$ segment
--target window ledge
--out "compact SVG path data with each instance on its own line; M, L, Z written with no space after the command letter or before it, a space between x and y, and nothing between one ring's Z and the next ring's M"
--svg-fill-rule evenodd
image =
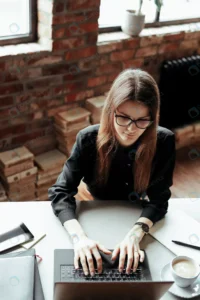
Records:
M19 55L44 51L52 51L52 40L47 39L43 39L42 43L40 39L40 43L28 43L13 45L1 46L0 49L0 57L12 55Z
M146 36L162 36L168 34L178 33L185 32L199 32L200 30L200 22L196 22L194 23L193 23L177 25L164 26L160 27L144 28L138 36L130 36L121 31L120 32L104 33L99 34L98 37L97 45L100 45L104 43L116 41L133 38L140 38Z

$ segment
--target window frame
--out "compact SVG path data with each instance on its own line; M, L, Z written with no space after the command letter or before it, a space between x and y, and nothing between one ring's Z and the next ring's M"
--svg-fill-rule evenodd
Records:
M30 29L31 29L29 34L22 34L15 38L10 36L8 38L4 39L0 39L0 46L3 46L12 45L24 43L33 42L37 41L38 37L37 28L38 19L37 14L37 0L29 0L29 13L30 19L29 17L30 25Z
M200 22L200 17L194 18L190 18L178 20L163 21L159 21L160 17L160 13L162 9L162 6L160 12L156 9L155 10L155 18L154 22L146 22L144 28L150 28L167 26L176 25L188 24L191 23ZM104 25L106 26L99 26L98 34L99 33L106 33L113 32L122 31L121 26L108 26Z

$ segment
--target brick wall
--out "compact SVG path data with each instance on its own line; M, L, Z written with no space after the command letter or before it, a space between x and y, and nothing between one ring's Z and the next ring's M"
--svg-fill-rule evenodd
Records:
M108 91L115 77L124 69L130 67L139 67L149 72L158 82L160 65L164 59L174 59L200 53L200 31L188 32L181 31L169 34L155 35L144 35L134 38L124 37L118 38L118 32L112 42L98 42L98 21L100 0L83 0L79 1L69 0L58 1L40 0L38 4L38 24L39 38L38 43L32 43L23 45L0 47L0 152L15 148L25 144L29 147L38 147L43 142L47 150L53 149L56 144L53 127L53 116L58 112L78 106L84 107L86 99L103 94ZM51 51L42 50L47 44L51 46Z

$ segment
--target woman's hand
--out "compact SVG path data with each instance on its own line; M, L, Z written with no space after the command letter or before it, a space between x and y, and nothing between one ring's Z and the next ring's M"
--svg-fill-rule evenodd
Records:
M112 252L104 247L103 245L98 242L88 238L87 236L82 236L84 237L79 238L78 237L74 243L74 253L75 251L74 262L75 268L78 269L79 265L78 261L80 257L80 259L83 269L85 275L88 275L88 268L87 264L88 262L90 273L93 276L95 274L95 270L93 260L92 253L95 258L97 263L98 274L102 273L102 259L98 250L99 249L105 253L107 254L111 254ZM87 263L86 262L87 259Z
M92 197L91 193L88 191L87 186L81 179L81 181L78 187L78 194L81 198L81 200L94 200L93 195Z
M113 251L112 260L115 260L120 251L119 264L119 272L122 272L125 266L124 265L126 254L128 255L127 260L127 262L126 273L129 274L132 268L134 273L138 267L139 259L141 263L142 262L144 261L144 251L140 250L140 248L139 243L141 239L138 234L137 234L133 232L127 234L122 242L117 245Z

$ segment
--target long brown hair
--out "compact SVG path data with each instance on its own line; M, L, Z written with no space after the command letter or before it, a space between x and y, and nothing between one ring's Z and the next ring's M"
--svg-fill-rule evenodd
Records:
M159 123L160 111L160 93L156 82L149 73L140 69L134 69L130 68L122 71L113 82L105 101L100 120L100 126L96 142L97 151L96 172L96 182L98 186L106 185L107 180L112 159L116 149L118 142L115 135L115 131L113 121L115 109L121 104L128 100L135 101L148 106L151 117L154 121L143 133L140 137L140 143L135 154L135 163L133 164L134 184L134 191L137 193L142 193L147 189L149 182L152 163L156 151L157 137L157 127Z

